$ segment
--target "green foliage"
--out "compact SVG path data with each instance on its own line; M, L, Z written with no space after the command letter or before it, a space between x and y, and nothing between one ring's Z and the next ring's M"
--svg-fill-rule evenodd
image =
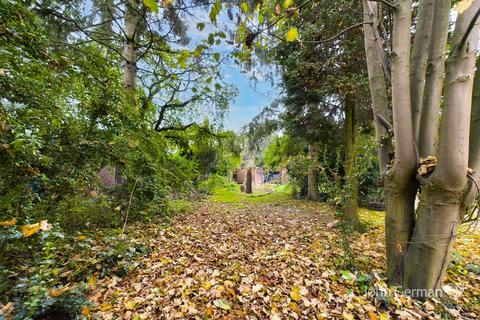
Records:
M173 214L185 212L190 209L189 199L206 189L211 190L225 179L240 162L240 149L235 133L218 131L218 123L235 93L234 89L214 77L221 55L209 52L208 41L192 51L173 52L163 37L160 42L156 33L143 30L139 41L147 40L161 50L141 53L143 63L154 68L160 64L154 59L162 59L161 69L155 69L154 76L143 76L138 86L139 105L131 105L126 98L123 82L123 60L111 42L112 49L101 41L85 41L72 24L50 14L49 2L39 11L40 4L17 1L2 1L0 5L0 68L0 221L16 221L16 226L0 226L1 299L15 302L20 319L54 316L48 313L55 309L60 318L72 318L81 310L84 286L80 285L54 297L48 293L72 283L87 282L87 277L111 274L123 275L137 264L136 258L149 252L143 244L131 243L120 235L119 228L123 226L128 215L127 226L138 221L161 221ZM21 226L36 223L44 219L55 226L52 231L36 233L26 238L21 232ZM216 122L210 125L207 118L202 125L182 125L197 115L203 103L207 105ZM70 15L79 25L94 17L84 16L75 7L82 4L76 2L61 14ZM100 177L101 169L115 170L114 183L105 183ZM168 15L176 37L183 33L178 16ZM160 10L157 1L145 1L141 3L154 13ZM184 97L171 88L176 88L192 99L180 110ZM223 32L212 34L213 44L226 37ZM154 128L162 109L166 114L159 128ZM95 239L80 240L79 232L95 235ZM155 99L150 96L153 82L159 91ZM148 13L145 18L152 19L156 14ZM214 6L219 14L221 7L219 3ZM183 43L175 38L175 45Z

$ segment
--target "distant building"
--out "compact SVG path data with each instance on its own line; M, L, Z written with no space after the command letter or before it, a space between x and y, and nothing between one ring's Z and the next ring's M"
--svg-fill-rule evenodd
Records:
M260 185L264 183L264 176L263 169L255 166L252 167L252 184L255 185ZM234 179L238 184L242 184L245 182L247 174L247 169L249 168L239 168L241 169L237 169L234 175Z

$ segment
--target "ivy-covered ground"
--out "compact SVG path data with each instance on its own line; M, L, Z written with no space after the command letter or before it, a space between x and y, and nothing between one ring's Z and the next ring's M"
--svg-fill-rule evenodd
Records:
M336 217L333 209L325 204L295 200L283 192L261 190L260 195L235 197L236 190L221 189L208 200L199 202L194 210L177 215L168 225L138 224L128 227L127 234L119 244L125 246L122 261L127 261L124 266L115 262L117 253L101 247L93 235L77 237L77 244L90 242L92 252L97 251L96 255L75 256L65 257L64 268L58 268L58 277L70 277L68 263L91 264L82 281L59 284L46 293L55 300L82 287L89 301L81 307L82 317L89 319L323 319L477 319L480 315L480 247L479 231L463 233L458 239L454 257L444 288L448 295L442 301L430 300L422 304L386 287L385 276L383 213L361 209L361 216L369 228L366 234L347 234L336 226ZM13 306L6 304L2 310L6 316Z

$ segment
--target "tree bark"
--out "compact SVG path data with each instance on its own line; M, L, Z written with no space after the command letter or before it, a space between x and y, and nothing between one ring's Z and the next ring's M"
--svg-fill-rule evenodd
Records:
M248 170L247 171L245 183L245 193L247 194L251 194L253 193L252 184L252 168L250 167L246 169Z
M438 0L424 0L419 2L414 43L412 49L412 55L410 68L411 88L412 118L415 142L418 141L421 113L422 108L425 84L425 75L427 67L427 60L431 39L434 9L434 2Z
M308 169L307 194L307 199L310 200L314 200L314 201L318 200L318 146L314 143L310 143L308 146L308 156L310 159L310 165Z
M411 14L412 5L410 0L398 0L394 15L392 46L392 91L393 125L395 140L395 157L393 167L385 174L386 216L386 246L388 283L392 285L401 285L403 281L404 269L404 259L414 224L414 204L417 187L415 176L416 163L415 144L413 133L411 100L410 95L410 48Z
M139 20L139 5L138 0L129 0L126 2L125 19L125 25L124 30L125 36L124 43L123 56L125 64L124 69L124 85L127 101L127 102L131 107L136 108L137 106L137 95L136 91L137 77L137 44Z
M376 139L379 144L379 149L378 153L380 174L382 177L386 170L386 166L390 161L391 143L387 136L388 130L378 118L381 117L391 123L390 115L388 105L387 87L384 72L382 67L381 56L378 47L376 43L374 30L372 25L364 25L365 52L366 56L369 82L373 108L374 122L375 125ZM374 17L378 9L378 4L373 2L368 5L367 0L363 0L365 22L373 23L379 20Z
M113 35L113 16L115 9L114 5L113 0L95 0L94 5L98 8L100 16L101 24L98 29L96 39L97 37L99 42L107 46L111 46Z
M450 4L450 0L436 0L434 9L433 24L432 30L435 30L435 38L431 40L428 60L426 72L426 77L420 121L421 125L419 129L418 147L419 155L425 158L436 153L435 146L438 139L438 134L440 114L440 108L443 88L445 65L445 53L448 35Z
M404 287L411 289L439 289L451 257L453 244L458 226L462 218L462 214L465 210L463 201L467 190L467 172L469 148L469 129L471 112L473 81L475 66L475 58L479 32L479 26L475 25L465 40L466 33L480 7L480 0L475 0L463 11L459 13L454 33L452 45L453 49L446 63L446 83L444 95L445 104L440 131L438 155L438 161L435 171L422 186L420 201L415 228L405 261L406 270ZM423 295L415 298L425 298Z
M344 210L344 216L347 224L348 224L357 230L361 230L361 223L357 212L358 206L358 188L356 166L356 158L357 152L356 148L359 117L359 106L355 94L347 94L345 101L345 174L346 178L345 180L346 184L345 188L346 192L346 202Z
M472 111L470 123L470 134L469 157L469 167L475 171L475 176L478 176L480 168L480 57L476 63L476 70L475 74L473 90L472 99Z

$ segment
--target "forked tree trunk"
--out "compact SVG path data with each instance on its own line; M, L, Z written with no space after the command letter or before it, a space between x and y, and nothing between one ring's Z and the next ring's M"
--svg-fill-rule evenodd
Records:
M247 170L245 184L245 193L248 194L252 194L253 191L252 186L252 169L250 166Z
M420 3L418 19L415 29L416 37L412 54L413 61L410 68L410 41L412 0L400 0L395 3L394 14L392 64L392 97L395 150L395 162L385 175L385 192L387 200L386 234L387 250L387 270L389 283L401 285L410 289L439 289L450 259L457 228L462 219L470 192L467 180L467 166L479 167L478 145L474 143L469 147L469 141L474 141L479 130L475 111L470 119L475 57L479 33L476 23L480 7L480 0L464 1L459 8L453 39L451 45L452 51L446 63L446 77L443 97L442 122L438 131L438 123L443 81L443 64L448 28L448 20L451 4L449 0L424 1ZM415 176L416 161L414 132L418 137L420 156L436 154L438 161L435 171L428 178L418 177L421 184L420 202L415 221L414 204L417 187ZM369 77L375 79L374 73L379 71L370 65L376 62L372 47L372 41L368 36L374 26L365 28L365 39ZM373 2L364 1L365 15L372 15ZM371 85L374 108L379 95ZM432 32L437 36L431 36L427 47L424 42L426 35ZM414 295L419 299L426 291L416 290ZM425 57L428 51L428 67L424 68ZM422 118L417 126L419 110ZM434 148L438 139L438 153ZM470 120L473 126L470 134Z
M357 152L356 148L357 140L359 116L359 109L358 100L354 94L347 94L345 101L345 165L346 187L345 185L346 193L346 202L344 210L344 217L347 223L355 229L360 230L362 229L359 217L357 212L358 206L358 187L356 165L356 160Z
M136 85L137 81L137 44L139 21L139 5L138 0L127 0L126 3L124 32L125 34L123 53L124 63L125 63L124 70L124 85L127 101L129 105L135 108L137 105Z
M469 148L469 134L472 99L473 80L475 67L475 58L479 32L479 27L474 25L469 35L465 36L480 7L480 1L475 0L463 12L459 12L453 38L452 51L446 63L446 83L444 95L445 103L440 131L438 154L438 163L435 171L422 186L417 220L414 232L406 258L406 273L404 286L410 289L439 289L451 258L452 250L458 226L462 219L462 215L465 211L463 200L467 191L467 176ZM417 298L425 298L423 295Z
M307 199L317 201L319 197L318 186L318 147L315 143L310 143L308 147L308 151L310 160L310 164L308 169L307 186Z

